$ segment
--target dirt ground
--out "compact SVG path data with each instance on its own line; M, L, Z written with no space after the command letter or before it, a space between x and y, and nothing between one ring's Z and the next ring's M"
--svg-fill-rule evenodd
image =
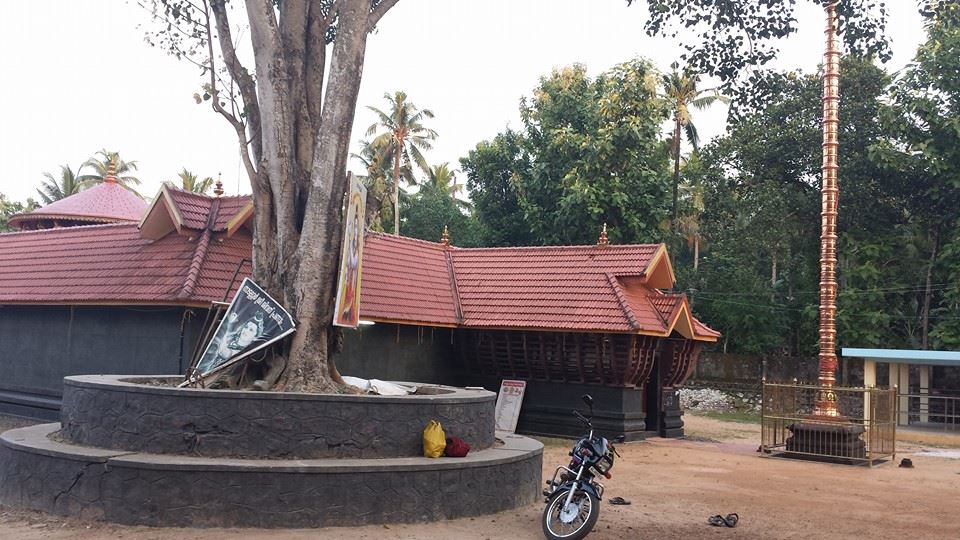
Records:
M613 506L604 501L597 526L589 539L749 539L888 538L941 539L960 538L960 436L900 433L897 460L910 456L916 467L907 470L891 462L868 468L758 457L759 426L687 415L687 440L654 439L620 446L623 456L614 466L604 499L619 496L632 502L630 506ZM539 520L543 504L489 516L423 524L310 530L192 529L166 529L122 526L63 518L40 513L0 507L0 539L101 539L214 540L267 538L285 540L334 538L348 540L396 538L434 540L461 539L543 539ZM544 457L544 474L565 462L568 442L548 439ZM741 518L737 528L708 526L708 516L736 512ZM0 431L21 423L13 419L0 417ZM926 455L932 452L957 458Z

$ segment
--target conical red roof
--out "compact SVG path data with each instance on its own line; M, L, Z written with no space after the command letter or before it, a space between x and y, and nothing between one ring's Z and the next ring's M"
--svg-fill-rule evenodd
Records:
M103 183L30 212L11 216L9 224L20 229L48 228L54 226L55 222L79 222L83 224L140 221L147 207L147 202L109 177Z

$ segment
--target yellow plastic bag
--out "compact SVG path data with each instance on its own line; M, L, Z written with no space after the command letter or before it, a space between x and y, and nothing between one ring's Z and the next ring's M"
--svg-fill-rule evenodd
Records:
M440 423L432 419L423 431L423 449L425 457L433 458L437 458L443 455L446 445L446 439L444 431Z

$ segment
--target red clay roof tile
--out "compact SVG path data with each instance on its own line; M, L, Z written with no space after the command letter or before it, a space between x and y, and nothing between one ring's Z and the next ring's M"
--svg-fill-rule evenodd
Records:
M147 207L146 201L116 182L105 182L30 212L13 216L8 220L12 226L27 228L26 223L54 219L68 219L101 223L108 223L126 221L136 221L140 219Z
M446 261L446 250L441 244L371 232L365 236L361 283L361 318L454 326L458 323L452 284Z
M484 328L522 328L539 330L668 333L672 315L684 304L683 295L666 295L642 285L642 279L660 245L582 246L461 249L425 241L378 233L366 234L361 283L361 318L414 324ZM227 197L216 199L166 186L185 227L205 232L189 236L173 233L153 241L141 237L136 224L77 227L0 235L0 302L50 303L103 302L201 303L224 299L224 291L239 266L238 279L250 274L251 237L245 231L228 238L223 232L230 219L243 209L250 197ZM720 335L693 318L696 334L715 338ZM207 220L214 206L219 210L213 220Z

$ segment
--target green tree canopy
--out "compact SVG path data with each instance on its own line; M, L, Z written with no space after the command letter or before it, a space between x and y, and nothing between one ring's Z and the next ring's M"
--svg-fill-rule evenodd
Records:
M508 129L490 141L482 141L461 160L461 168L467 176L467 186L478 222L482 244L488 246L507 246L532 245L537 243L525 216L519 197L518 178L529 175L529 161L523 150L524 135Z
M797 32L798 19L794 16L799 0L645 0L649 16L643 27L648 35L676 37L680 28L697 36L685 44L683 58L694 72L720 78L726 94L738 97L733 113L739 108L759 106L776 95L776 89L771 84L762 68L778 56L781 40ZM887 23L887 9L882 0L840 0L837 7L840 33L848 52L855 56L876 56L885 61L891 57L891 51L883 33ZM820 5L829 0L808 0L811 4ZM628 6L637 0L627 0Z
M690 272L685 253L674 253L681 286L692 290L697 312L723 331L730 351L815 353L819 271L820 195L820 77L791 73L768 75L774 94L768 104L733 121L727 134L704 148L701 158L689 164L684 176L704 189L704 208L698 229L710 245L696 274ZM902 232L908 223L893 175L871 160L869 148L883 139L880 114L889 77L870 61L847 57L842 63L841 141L843 145L840 206L838 333L842 344L865 346L906 344L913 331L910 304L916 300L916 257L900 256L912 252Z
M960 206L960 72L960 7L954 2L935 2L926 7L928 39L918 50L914 61L901 75L892 87L892 102L883 115L887 137L869 149L891 178L888 191L900 200L906 219L901 231L914 259L922 257L924 261L915 263L914 275L921 276L914 285L922 292L909 313L917 316L913 342L922 347L955 347L960 345L960 286L958 282L960 258L960 221L957 210Z
M476 247L481 245L478 225L476 221L443 186L424 183L417 193L401 199L401 207L403 215L403 228L405 236L436 242L440 241L445 226L449 231L451 244L461 247Z
M657 96L658 76L647 61L636 59L616 66L592 79L581 64L557 70L542 78L532 97L521 102L522 132L502 134L492 142L482 143L462 162L485 235L524 239L525 235L514 227L529 227L531 243L556 244L594 244L604 223L609 225L610 240L615 243L659 241L659 223L668 216L669 182L667 147L659 132L669 110L665 101ZM511 209L514 196L524 219ZM499 211L490 204L501 201L507 204ZM497 219L491 223L482 221L492 216Z
M0 233L14 230L8 224L9 218L13 215L34 210L39 205L32 199L28 199L26 203L10 200L2 193L0 193Z

